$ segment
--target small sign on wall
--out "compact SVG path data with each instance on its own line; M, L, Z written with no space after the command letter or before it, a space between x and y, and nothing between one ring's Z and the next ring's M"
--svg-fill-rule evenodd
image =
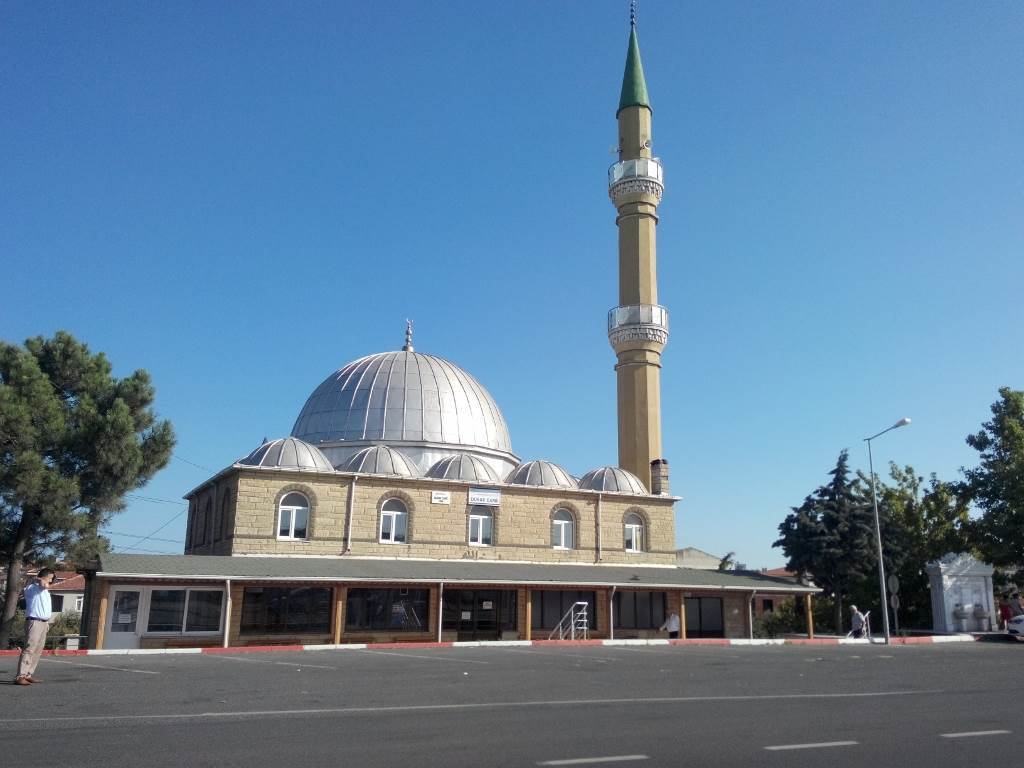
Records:
M468 503L471 505L496 506L500 506L501 494L500 490L470 488Z
M450 492L444 491L432 491L431 496L431 504L439 504L450 505L450 500L451 496Z

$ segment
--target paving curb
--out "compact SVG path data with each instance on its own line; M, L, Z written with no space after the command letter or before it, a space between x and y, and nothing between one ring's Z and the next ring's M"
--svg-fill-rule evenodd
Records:
M214 647L147 649L115 649L45 650L44 656L124 655L224 654L334 650L380 650L466 647L521 647L526 646L549 647L636 646L680 646L687 647L734 646L829 645L883 645L881 638L861 639L831 637L827 638L744 639L701 638L685 639L552 640L418 642L364 643L297 645L266 645L235 647ZM967 634L891 638L891 645L913 645L977 641L979 636ZM0 656L17 656L21 652L17 650L0 651Z

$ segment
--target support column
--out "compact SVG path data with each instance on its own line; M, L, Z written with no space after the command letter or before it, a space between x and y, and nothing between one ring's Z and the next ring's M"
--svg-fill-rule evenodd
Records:
M685 595L681 590L679 594L680 604L680 639L687 639L687 631L685 597Z
M805 595L805 606L808 638L813 640L814 634L814 628L812 604L812 597L809 593Z
M105 627L108 603L109 584L104 584L102 595L100 599L95 640L95 644L90 646L94 649L102 649L105 641Z
M345 603L345 599L347 592L345 588L340 586L333 587L333 594L335 605L334 617L335 616L332 641L336 645L340 644L343 625Z
M532 591L528 587L525 591L525 626L523 630L523 639L528 640L532 640Z

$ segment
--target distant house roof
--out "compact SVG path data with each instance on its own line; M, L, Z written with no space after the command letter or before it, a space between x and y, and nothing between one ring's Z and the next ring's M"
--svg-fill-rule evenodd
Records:
M722 590L770 592L820 592L817 588L804 586L758 573L725 572L669 566L591 565L492 562L407 560L343 558L158 555L138 555L103 553L94 568L98 577L190 581L275 581L332 582L343 581L409 583L559 585L605 587Z
M85 592L85 576L74 571L57 570L55 573L55 579L49 590L51 592ZM26 571L26 577L34 577L40 569L34 566L32 569Z
M694 547L687 547L676 551L677 562L680 567L683 567L708 570L717 569L721 561L721 556L715 555L704 551Z
M764 575L783 578L792 578L794 579L798 577L797 573L791 571L784 567L780 567L778 568L761 570Z

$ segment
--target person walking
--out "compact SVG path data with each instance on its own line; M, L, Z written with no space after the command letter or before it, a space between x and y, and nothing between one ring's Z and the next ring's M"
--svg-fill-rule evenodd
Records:
M668 630L670 639L677 639L679 636L681 623L679 615L673 610L666 619L659 629L662 631Z
M851 605L851 624L852 636L855 638L860 638L864 636L865 617L858 609L856 605Z
M39 678L33 676L44 646L52 614L51 599L49 588L55 577L54 571L48 568L43 568L37 573L34 583L26 587L24 591L26 610L26 632L25 643L20 656L17 676L13 684L24 686L42 682Z

